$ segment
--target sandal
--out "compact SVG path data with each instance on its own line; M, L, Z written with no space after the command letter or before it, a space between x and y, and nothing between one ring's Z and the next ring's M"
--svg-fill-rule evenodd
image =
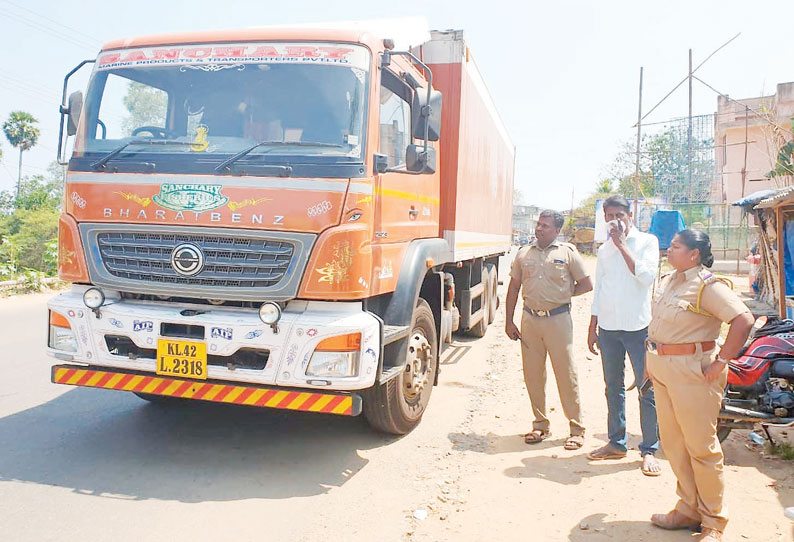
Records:
M584 442L584 435L570 435L566 441L563 447L567 450L575 450L579 449L583 446Z
M524 435L524 440L526 444L536 444L541 442L546 439L551 435L550 431L546 431L535 429L530 432Z
M657 460L653 454L646 454L643 458L643 462L641 467L641 471L645 476L654 477L662 475L661 465L658 459Z
M590 460L596 461L605 460L614 460L626 458L627 454L613 447L609 444L607 444L599 448L588 452L586 457Z

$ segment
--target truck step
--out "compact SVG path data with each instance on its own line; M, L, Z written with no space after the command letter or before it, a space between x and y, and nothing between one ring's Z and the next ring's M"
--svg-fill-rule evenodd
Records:
M383 344L386 345L406 337L409 332L409 326L384 325L383 336Z
M395 366L397 367L392 367L384 370L381 375L379 381L381 384L386 382L394 378L400 374L404 370L405 366Z

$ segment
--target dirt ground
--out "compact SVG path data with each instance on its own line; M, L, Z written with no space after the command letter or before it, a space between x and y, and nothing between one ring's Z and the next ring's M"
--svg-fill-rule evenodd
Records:
M606 408L600 360L586 353L585 338L589 317L590 295L573 300L575 343L587 439L583 450L566 451L561 448L568 431L551 377L548 392L553 438L529 447L520 436L531 428L530 404L522 380L519 344L504 337L504 308L482 340L460 337L442 354L440 378L421 425L401 438L375 434L363 419L199 403L173 407L154 406L128 393L56 385L49 382L51 359L43 355L47 294L0 299L0 463L0 541L158 542L219 540L260 541L519 541L523 542L692 541L690 533L658 531L647 522L651 513L668 511L675 503L674 478L662 454L663 476L648 479L640 473L638 404L635 391L628 394L627 413L632 451L625 460L595 463L586 460L586 452L606 442ZM727 542L783 542L793 540L794 523L784 517L783 508L794 506L794 463L766 457L749 442L747 430L732 433L725 445L727 464L727 498L731 520L725 538Z
M627 413L630 450L627 459L600 463L587 461L586 452L606 442L606 408L600 359L589 354L585 345L591 294L573 300L574 336L585 424L589 427L585 447L579 451L566 451L562 447L568 429L551 375L547 387L553 438L538 445L526 446L520 435L531 428L531 412L522 379L519 344L507 340L502 331L504 324L503 308L487 335L488 349L484 379L468 393L466 418L449 436L452 446L440 477L430 476L426 490L437 494L427 521L413 521L413 529L405 535L405 540L519 540L596 542L611 540L693 540L687 532L668 533L651 527L647 520L652 513L668 511L675 503L675 480L662 451L663 476L648 479L640 473L638 402L636 392L627 393ZM725 541L784 541L794 539L794 524L783 516L784 507L794 506L794 463L765 456L761 449L750 444L747 431L735 431L724 444L727 468L726 498L731 518ZM738 277L737 290L747 288ZM595 260L590 258L587 264L594 268Z

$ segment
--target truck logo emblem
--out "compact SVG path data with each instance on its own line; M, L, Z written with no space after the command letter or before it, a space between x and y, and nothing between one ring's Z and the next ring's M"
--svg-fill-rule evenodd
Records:
M159 194L153 196L153 201L164 208L176 211L192 211L197 213L218 208L228 203L228 198L221 193L222 185L218 184L162 184Z
M198 247L192 244L186 243L177 246L171 253L171 265L177 274L184 276L192 276L197 274L203 269L204 263L204 255Z

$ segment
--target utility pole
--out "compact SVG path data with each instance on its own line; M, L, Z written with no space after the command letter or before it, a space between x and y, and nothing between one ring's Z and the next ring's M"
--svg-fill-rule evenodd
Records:
M640 164L641 130L642 116L642 100L643 78L643 67L640 68L638 111L637 133L636 148L635 166L634 189L634 218L635 224L639 224L638 203L640 192L639 186Z
M689 66L688 77L689 95L688 104L688 120L687 137L688 151L687 160L688 166L687 170L688 180L688 215L687 226L691 228L692 218L692 201L693 197L692 176L692 156L693 146L692 142L693 122L692 116L693 98L693 81L692 58L692 49L689 49Z
M742 177L741 186L741 197L744 198L745 193L746 171L747 162L748 144L748 128L749 110L749 106L745 105L745 132L744 155L744 160L742 169L741 173Z

